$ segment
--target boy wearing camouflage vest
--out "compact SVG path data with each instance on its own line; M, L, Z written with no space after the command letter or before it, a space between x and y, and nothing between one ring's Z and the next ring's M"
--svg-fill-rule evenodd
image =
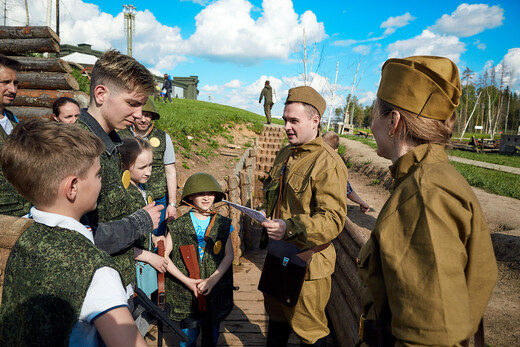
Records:
M29 345L50 346L82 345L97 346L104 342L107 346L146 346L136 327L126 304L126 296L120 277L110 256L95 246L92 232L78 221L83 215L96 207L97 198L101 188L100 167L100 156L104 148L102 142L94 135L68 124L32 120L23 123L14 129L0 156L0 161L6 177L23 197L34 205L30 213L35 222L19 237L12 249L6 265L0 317L0 346L25 346Z
M225 196L220 186L214 177L206 173L196 173L187 180L183 190L181 203L191 206L192 210L168 224L173 245L170 258L177 269L186 276L195 277L190 272L193 268L189 269L181 251L181 247L187 246L192 248L197 259L195 263L199 270L201 279L189 286L170 276L166 276L166 300L171 306L170 318L181 322L181 326L189 338L189 342L180 344L184 347L196 346L197 337L202 330L202 346L215 346L218 340L220 324L229 314L233 307L233 280L231 263L233 259L233 248L229 234L233 230L230 219L222 216L211 209L214 203L222 200ZM201 301L205 303L205 310L201 306Z
M154 121L159 119L160 116L151 98L150 97L143 107L143 117L135 121L133 125L117 133L122 138L138 137L148 140L152 146L153 152L153 158L152 173L149 180L146 185L147 189L151 191L153 200L157 203L166 207L162 212L160 222L158 229L154 230L154 234L160 236L165 234L166 228L166 223L176 218L177 214L177 177L175 163L175 153L172 141L169 134L157 128Z
M154 78L147 69L133 58L114 50L108 50L96 62L92 70L90 90L90 101L87 109L82 109L76 125L98 136L104 144L105 149L101 156L101 181L102 185L96 208L87 214L88 222L94 229L95 241L97 246L112 255L120 254L143 235L146 235L158 226L159 219L162 206L149 205L136 211L132 211L128 203L129 199L124 183L120 155L118 148L122 142L116 132L129 126L137 119L142 118L142 107L154 89ZM127 288L129 297L132 293L131 288Z

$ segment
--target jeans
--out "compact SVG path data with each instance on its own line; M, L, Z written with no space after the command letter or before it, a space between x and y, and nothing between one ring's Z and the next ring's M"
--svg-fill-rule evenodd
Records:
M161 213L159 225L157 229L153 230L154 235L159 236L161 236L165 234L166 229L166 225L167 223L165 219L166 205L167 199L167 195L166 195L161 198L156 200L155 201L156 205L163 205L164 207L162 211L161 209Z

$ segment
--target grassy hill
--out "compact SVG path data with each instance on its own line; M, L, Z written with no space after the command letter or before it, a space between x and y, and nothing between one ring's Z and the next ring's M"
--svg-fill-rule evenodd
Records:
M194 146L201 146L206 145L214 149L218 148L218 142L214 139L217 137L223 137L233 144L233 135L232 130L237 126L244 126L258 134L262 131L265 121L265 117L245 110L223 105L201 101L185 99L173 99L173 104L156 102L156 105L161 117L156 123L159 128L165 130L171 135L175 145L186 151L192 151Z

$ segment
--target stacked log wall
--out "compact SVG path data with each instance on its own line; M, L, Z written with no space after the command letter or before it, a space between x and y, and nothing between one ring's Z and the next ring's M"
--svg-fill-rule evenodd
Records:
M31 53L59 53L59 38L53 30L47 27L12 27L0 26L0 52L21 63L21 67L18 72L18 92L13 104L9 109L21 120L39 117L52 118L52 105L57 98L64 96L74 98L83 107L87 107L89 96L80 91L78 83L71 73L72 69L70 65L62 59L26 56Z

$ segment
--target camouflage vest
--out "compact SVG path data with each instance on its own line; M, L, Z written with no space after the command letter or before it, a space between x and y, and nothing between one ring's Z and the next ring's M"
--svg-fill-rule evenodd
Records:
M120 153L117 149L113 154L110 155L104 150L100 158L102 185L100 193L97 202L97 208L87 214L89 222L92 226L96 226L100 223L118 220L129 215L134 212L130 208L127 202L129 201L126 191L122 183L122 173ZM91 132L88 126L79 119L76 124L86 130Z
M136 279L134 252L133 250L135 246L142 249L148 250L148 242L150 242L149 237L142 235L139 240L126 250L117 254L113 258L118 270L121 274L122 280L125 287ZM128 204L132 212L139 210L146 205L145 200L136 186L131 183L128 188L127 192L129 199ZM146 190L147 196L149 196L149 192Z
M164 166L164 154L166 147L166 137L165 132L159 129L154 126L154 127L146 139L149 140L156 137L159 141L159 145L156 147L152 147L153 153L152 172L149 180L146 185L146 189L150 191L153 201L164 197L167 193L167 187L166 176ZM134 137L133 133L128 129L118 132L118 135L122 138Z
M202 263L198 257L201 278L205 279L213 274L224 257L225 253L225 245L228 238L232 220L217 214L215 222L209 234ZM220 323L229 315L233 307L233 270L231 265L230 267L215 286L206 298L208 310L204 316L205 321L213 325ZM176 321L180 321L187 318L200 319L201 316L197 309L197 303L192 291L168 273L166 279L166 301L171 305L170 318ZM188 277L188 271L183 260L179 249L180 245L193 244L198 251L198 243L195 230L189 212L168 224L173 244L173 248L170 257L177 268ZM217 255L214 251L214 246L217 241L221 242L221 249Z
M24 199L5 178L2 173L1 166L0 169L0 214L2 214L20 217L27 214L29 211L31 204ZM16 127L17 123L13 113L8 110L4 109L6 115L13 127ZM8 136L1 125L0 128L0 149L2 148Z
M21 235L12 249L6 265L2 299L0 310L0 346L67 346L70 333L77 322L86 293L96 269L107 266L114 268L111 257L77 232L59 227L49 227L35 222Z

